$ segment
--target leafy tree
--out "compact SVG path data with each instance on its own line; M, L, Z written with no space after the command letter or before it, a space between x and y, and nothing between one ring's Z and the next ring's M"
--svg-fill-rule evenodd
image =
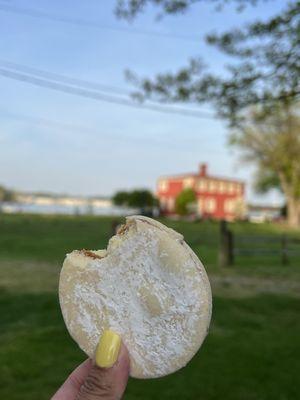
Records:
M112 199L114 204L117 206L123 206L128 205L129 197L129 193L125 191L120 191L116 192Z
M127 76L137 87L135 97L142 101L153 99L160 101L201 103L210 102L216 110L218 115L228 121L232 134L231 143L239 147L248 158L257 165L259 178L257 185L265 189L278 185L286 196L290 224L297 225L298 182L296 177L299 171L295 158L295 150L298 146L294 127L299 123L294 110L300 96L300 0L295 0L290 2L284 2L282 12L266 21L257 21L221 34L213 33L206 35L207 44L215 47L232 59L223 76L211 74L200 57L193 58L182 68L174 73L163 73L151 78L141 78L131 71L127 72ZM157 7L162 14L179 14L187 11L196 3L204 2L222 5L227 1L217 0L121 0L117 2L117 14L130 20L145 10L146 6L151 4ZM230 0L239 7L264 1ZM279 166L274 161L278 155L285 166ZM267 125L271 126L268 134ZM269 140L270 146L266 145Z
M153 78L140 79L133 73L127 70L127 76L140 90L134 94L141 101L151 98L161 101L202 103L211 101L220 116L229 120L230 124L235 126L242 121L246 110L253 105L259 103L271 110L274 104L280 101L291 104L300 96L299 78L300 74L300 0L289 4L282 13L266 22L255 22L241 29L235 29L220 35L214 34L207 35L206 39L209 44L216 47L228 56L233 57L233 63L225 68L227 73L225 77L217 76L208 72L202 60L198 57L191 59L188 64L176 73L166 73L160 74ZM186 2L186 8L193 2Z
M190 208L191 205L196 202L196 197L195 192L191 189L185 189L177 196L175 204L175 209L176 213L183 216L189 214Z
M153 195L149 190L145 190L141 189L142 190L134 190L130 192L122 191L116 193L113 197L113 204L120 206L126 206L134 208L151 208L157 205L157 201Z
M268 169L264 168L266 169L258 169L256 174L255 181L255 185L254 187L257 193L261 193L262 194L266 193L270 190L275 189L282 191L280 185L280 183L278 175L276 175L275 171Z
M9 190L2 186L0 186L0 202L3 201L10 202L15 200L15 193L13 191Z
M137 16L137 15L145 10L146 6L151 4L155 6L162 11L161 12L160 15L165 14L174 14L183 13L187 11L193 4L197 3L210 2L215 5L221 6L229 2L230 0L117 0L116 12L117 16L130 20ZM249 4L253 5L257 4L260 0L231 0L231 2L237 5L237 10L242 10L245 6Z
M0 201L2 201L5 191L4 187L2 186L0 186Z
M155 204L155 200L151 192L147 190L135 190L130 193L129 198L128 206L134 208L150 208L154 206Z
M16 197L14 192L10 190L6 190L6 191L4 195L3 201L10 202L11 202L15 201L15 197Z
M289 225L294 226L298 226L300 222L300 115L299 108L295 107L287 111L279 103L272 114L266 112L263 107L256 108L246 118L243 125L243 129L237 129L231 136L231 143L241 149L243 160L249 162L255 162L258 167L257 176L257 186L260 191L264 191L274 187L281 189L285 196L287 204L287 210Z

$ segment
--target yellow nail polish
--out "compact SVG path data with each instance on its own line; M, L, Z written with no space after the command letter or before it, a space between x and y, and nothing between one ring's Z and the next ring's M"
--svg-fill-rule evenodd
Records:
M103 332L96 350L95 359L96 364L100 367L105 368L109 368L113 366L117 360L121 344L121 340L120 336L116 333L110 330L107 330Z

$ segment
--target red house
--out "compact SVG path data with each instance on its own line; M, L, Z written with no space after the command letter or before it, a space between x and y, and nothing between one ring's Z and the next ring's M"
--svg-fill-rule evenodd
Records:
M207 164L200 164L198 173L190 173L159 178L157 188L157 196L160 202L162 212L165 214L175 214L175 205L176 197L180 194L182 190L189 188L193 189L196 195L197 200L196 207L196 212L200 217L207 218L233 220L244 215L245 211L245 186L244 182L238 180L208 175Z

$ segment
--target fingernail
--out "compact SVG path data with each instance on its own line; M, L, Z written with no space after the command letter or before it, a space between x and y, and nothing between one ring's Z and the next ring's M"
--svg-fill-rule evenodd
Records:
M107 330L103 332L96 350L95 359L96 364L100 367L104 368L108 368L112 367L115 363L117 361L121 344L121 340L120 336L116 333L110 330Z

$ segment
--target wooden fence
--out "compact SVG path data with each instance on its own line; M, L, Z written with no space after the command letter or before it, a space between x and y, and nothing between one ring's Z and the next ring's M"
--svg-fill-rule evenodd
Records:
M222 267L234 265L237 257L242 256L255 256L264 257L277 256L283 266L289 263L291 256L300 256L300 239L291 237L285 234L277 236L257 235L246 235L233 233L228 227L226 221L221 221L220 226L219 264Z

